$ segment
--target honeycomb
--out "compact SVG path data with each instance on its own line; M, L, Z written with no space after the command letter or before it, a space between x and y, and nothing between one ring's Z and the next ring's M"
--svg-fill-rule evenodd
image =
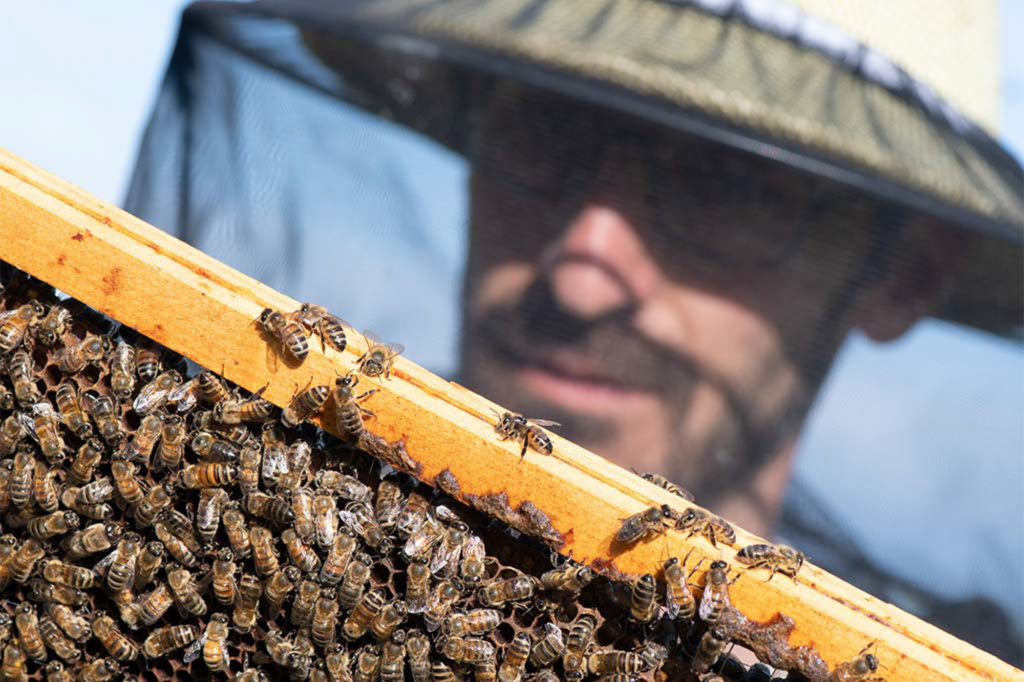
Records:
M545 588L535 578L557 567L576 567L542 542L424 485L353 446L306 423L284 432L290 447L303 440L310 445L308 466L297 462L290 477L259 476L259 491L281 501L294 513L293 491L308 488L321 495L319 471L342 472L370 488L369 508L373 509L383 480L400 488L399 510L413 492L429 501L428 515L444 533L463 529L462 538L478 536L486 551L483 578L476 584L464 579L464 556L450 561L429 578L431 594L445 578L458 590L453 605L440 611L447 617L485 607L484 591L503 580L533 575L531 593L497 606L501 621L492 629L467 638L492 644L494 654L486 657L500 667L516 635L528 633L535 654L543 638L566 639L585 614L596 624L586 653L629 652L634 666L609 679L748 680L797 679L827 679L818 664L795 657L789 673L759 663L741 664L730 644L705 663L703 676L690 670L710 627L702 620L675 621L657 607L658 618L644 625L630 620L633 586L598 570L578 592ZM101 573L106 556L118 552L118 545L71 560L66 557L69 539L97 520L80 517L80 526L41 541L46 553L25 583L9 579L3 591L5 611L12 617L23 602L42 618L47 597L33 592L33 581L43 580L42 565L53 558L96 571L95 584L73 608L90 620L104 612L140 651L135 659L119 662L113 676L90 678L181 682L233 676L245 679L376 679L379 672L360 677L357 671L359 656L383 644L368 633L349 641L341 634L351 611L341 608L336 619L336 645L309 645L310 627L291 623L297 588L272 612L266 611L266 595L261 596L255 626L246 632L230 626L225 642L229 669L211 673L199 647L186 645L150 659L141 652L144 640L156 627L194 624L202 634L215 613L234 618L239 604L224 606L213 599L212 564L224 547L232 546L221 522L211 543L197 543L191 528L173 530L180 538L200 545L191 573L208 609L199 617L172 605L149 627L137 623L139 597L165 582L174 562L168 552L151 582L127 595L108 588L112 567ZM15 390L9 362L17 348L30 348L39 400L57 407L57 386L69 379L82 394L110 397L115 403L124 441L104 444L102 458L90 480L113 478L112 464L126 452L142 422L132 402L148 383L138 377L132 396L118 402L111 391L111 351L120 342L156 348L154 344L74 300L61 298L50 286L3 265L0 316L32 301L69 311L72 321L51 347L37 341L39 320L28 325L23 338L0 355L0 422L34 413L33 403L2 396ZM11 499L15 453L27 453L53 476L59 493L69 485L70 466L85 443L63 420L58 426L65 450L47 459L29 422L0 461L0 507L3 533L14 538L15 555L29 537L30 519L44 514L34 493L20 509ZM361 599L381 588L388 603L406 598L409 561L402 552L408 538L385 524L383 542L359 534L355 554L366 553L372 561ZM75 679L84 665L112 655L95 634L79 644L81 658L64 661L64 673L43 673L47 661L27 660L22 678L10 649L25 645L26 636L13 622L0 626L4 679ZM431 631L423 613L409 613L398 626L400 633L426 635L431 644L429 660L449 667L436 667L431 678L414 675L408 660L399 672L380 679L498 679L488 667L461 663L442 655L449 623ZM163 523L172 509L182 513L190 524L199 520L201 490L185 488L179 469L155 467L155 451L134 461L143 491L170 484L172 503L157 518ZM276 523L250 513L237 483L221 486L245 516L248 527L258 524L273 530L273 546L282 568L294 563L280 535L295 522ZM102 334L111 340L107 352L76 372L60 371L61 350ZM138 528L133 517L138 505L128 505L117 490L108 502L113 513L106 521L141 537L141 547L157 539L153 524ZM583 679L568 675L560 652L545 666L529 661L519 675L502 675L501 679ZM162 371L174 369L187 382L201 371L166 349L159 349ZM743 616L730 607L721 622L730 639L751 643L757 634L742 635ZM262 423L249 423L231 439L205 422L221 442L260 442ZM210 405L201 404L180 414L191 437ZM344 675L328 666L326 653L337 649L350 655ZM256 575L252 558L236 558L235 586L244 575ZM267 638L285 642L293 657L273 657ZM184 450L183 467L202 460L190 446ZM434 560L447 535L428 546L425 556ZM180 403L165 403L154 414L178 414ZM0 559L0 575L11 575L11 553ZM321 563L327 553L307 536L307 543ZM347 510L351 498L335 494L338 510ZM333 521L344 526L350 517L338 513ZM657 583L657 600L664 599L664 585ZM48 647L48 661L61 660ZM302 576L317 581L317 571Z

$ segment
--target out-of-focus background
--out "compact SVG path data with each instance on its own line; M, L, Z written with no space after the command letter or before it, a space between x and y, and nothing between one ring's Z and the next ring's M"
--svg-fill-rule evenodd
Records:
M814 492L854 538L870 546L871 558L896 575L912 578L949 597L987 596L1001 604L1024 632L1024 352L1018 345L942 323L927 321L899 342L878 346L857 335L847 342L811 417L798 457L797 480ZM0 68L4 106L0 108L0 145L116 204L123 199L138 144L172 45L184 0L110 1L96 4L54 0L39 0L7 9L0 33ZM1006 0L1002 4L1003 109L1000 135L1020 158L1024 150L1024 3ZM435 335L434 344L410 344L397 321L337 310L349 319L406 342L411 358L439 372L451 369L457 325L447 316L448 333ZM966 534L977 547L979 527L987 547L985 556L968 556ZM432 206L441 222L456 214L456 208Z

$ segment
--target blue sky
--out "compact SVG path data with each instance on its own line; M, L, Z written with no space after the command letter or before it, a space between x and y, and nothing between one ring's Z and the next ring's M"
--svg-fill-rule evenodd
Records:
M872 555L897 572L917 576L924 561L936 586L964 596L976 590L1009 601L1018 619L1024 620L1024 353L1018 346L932 321L895 344L877 345L855 336L846 345L815 409L800 450L797 472L822 489L859 539L870 540ZM99 3L41 0L7 10L0 34L0 55L7 106L0 108L0 144L108 200L120 202L138 141L175 32L181 0L114 1ZM1003 45L1004 86L1003 137L1019 156L1024 149L1024 3L1004 0ZM936 560L935 546L975 552L979 540L987 544L980 561ZM949 500L963 496L957 517L949 513ZM928 529L929 537L907 537L907 529Z

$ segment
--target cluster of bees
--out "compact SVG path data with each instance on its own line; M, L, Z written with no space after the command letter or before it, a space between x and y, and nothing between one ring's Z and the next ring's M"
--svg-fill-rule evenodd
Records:
M0 580L6 607L0 614L0 678L98 682L152 670L233 676L248 682L282 678L319 681L576 680L698 679L773 679L767 665L743 666L728 654L729 632L716 624L728 607L728 567L712 562L698 602L683 561L669 558L660 577L648 574L627 586L547 551L541 545L421 486L305 423L332 398L339 433L357 437L370 411L358 403L372 392L356 393L359 376L384 380L402 347L370 340L369 349L333 387L307 386L283 410L231 386L213 372L201 371L190 378L181 359L125 329L114 333L99 316L29 279L6 292L0 310ZM307 304L291 315L265 310L258 323L300 361L312 334L338 350L345 348L345 327L322 308ZM681 514L659 506L626 520L616 539L627 544L659 531L670 520L715 542L736 540L728 524L695 508ZM496 426L499 436L550 454L551 441L533 421L505 413ZM743 549L741 560L795 576L802 558L786 557L783 548ZM838 682L870 679L878 660L866 652L831 675Z

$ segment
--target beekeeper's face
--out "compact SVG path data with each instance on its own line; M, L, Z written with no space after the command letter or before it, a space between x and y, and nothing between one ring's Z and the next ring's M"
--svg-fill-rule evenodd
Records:
M563 423L556 431L628 467L667 474L709 503L744 483L738 476L786 477L772 466L791 443L838 345L861 315L859 304L880 280L871 253L870 210L851 201L841 204L816 185L768 162L725 150L716 145L646 130L580 105L517 94L495 98L480 132L473 165L470 251L464 296L463 381L511 410ZM909 321L881 323L877 337L898 335Z

